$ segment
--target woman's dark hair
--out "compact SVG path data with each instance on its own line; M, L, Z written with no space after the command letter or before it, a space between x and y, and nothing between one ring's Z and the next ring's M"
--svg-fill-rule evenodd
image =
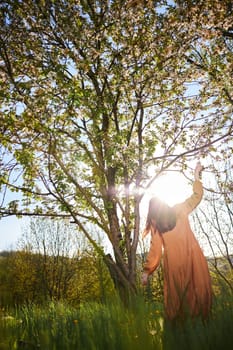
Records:
M161 234L171 230L175 227L176 223L176 217L175 210L171 207L154 196L149 202L149 206L146 224L145 232L148 233L150 230L152 225L153 227L161 233Z

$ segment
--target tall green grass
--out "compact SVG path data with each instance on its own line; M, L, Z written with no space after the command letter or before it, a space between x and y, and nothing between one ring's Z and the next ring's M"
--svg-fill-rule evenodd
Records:
M68 306L64 303L58 303L52 302L42 307L34 305L23 307L14 314L15 322L4 321L2 325L8 333L8 343L9 349L34 349L38 348L48 350L65 350L80 349L85 350L124 349L161 349L161 337L162 331L161 312L158 306L147 304L139 297L127 307L123 306L121 302L117 299L111 302L103 304L94 303L84 304L76 308ZM9 338L10 331L12 336Z
M232 294L224 297L218 297L215 301L212 314L209 321L204 323L200 319L188 320L181 325L172 326L164 323L162 317L163 311L160 304L145 302L142 297L137 297L126 307L118 299L104 304L92 303L80 305L77 309L62 303L51 302L41 307L34 305L26 306L15 311L14 318L1 318L0 350L26 349L61 350L71 350L75 349L86 350L138 350L163 349L167 350L174 349L196 350L207 349L233 349L233 307Z

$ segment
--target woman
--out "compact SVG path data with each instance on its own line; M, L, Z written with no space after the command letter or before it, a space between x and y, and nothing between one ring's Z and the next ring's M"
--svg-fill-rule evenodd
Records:
M164 300L165 314L166 318L170 320L183 319L186 314L192 317L200 315L205 319L208 317L211 307L212 300L211 283L210 276L207 263L202 251L192 231L189 223L188 216L195 207L200 203L203 193L203 188L200 179L200 174L203 168L199 161L195 169L193 189L193 194L183 203L170 207L156 198L150 200L146 226L144 234L151 233L151 244L144 268L142 279L143 286L147 284L149 275L153 273L159 265L163 252L164 284Z

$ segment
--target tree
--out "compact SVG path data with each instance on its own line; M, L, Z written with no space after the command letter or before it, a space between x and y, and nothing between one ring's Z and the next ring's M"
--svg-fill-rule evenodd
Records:
M35 255L27 250L13 252L9 258L4 262L7 267L9 273L8 278L8 283L6 283L5 287L10 297L8 301L5 305L9 306L22 304L24 303L37 302L42 303L45 299L44 286L40 278L38 278L41 274L40 270L41 264L39 255Z
M67 295L67 300L71 303L76 305L88 301L105 302L106 300L111 299L116 295L112 281L107 268L103 261L102 257L92 249L83 252L81 257L77 263L74 278L73 277L69 284L69 289Z
M1 6L0 66L1 78L1 141L2 149L1 182L3 195L6 188L23 193L23 200L2 204L1 215L32 215L69 217L77 225L105 260L116 286L124 297L126 291L136 292L136 254L140 230L140 205L144 192L161 172L172 167L182 171L187 168L187 161L198 154L214 153L222 142L227 143L232 133L231 106L231 85L223 92L222 74L216 75L220 68L223 73L228 70L232 47L225 43L228 51L217 51L223 44L219 37L201 25L210 18L217 21L217 33L224 37L223 28L227 27L223 19L224 14L228 15L228 24L231 16L225 2L213 9L207 8L205 17L197 15L197 5L190 2L170 4L165 1L147 2L147 6L141 6L139 1L136 7L121 1L40 1L26 2L14 1L3 2ZM94 230L103 232L113 248L114 257L105 254L90 234ZM198 57L204 57L211 68L216 67L214 79L207 64L200 64ZM155 174L152 178L148 177L148 168ZM194 82L195 90L189 89Z
M6 251L2 251L0 254L0 307L2 308L7 305L11 305L13 304L12 295L13 294L9 293L9 288L11 276L9 266L9 262L13 254L13 252Z
M214 161L211 168L212 172L210 176L210 190L205 197L206 203L196 213L194 217L196 226L196 232L199 232L202 236L203 246L208 247L210 264L217 275L219 280L224 281L231 291L233 291L232 275L233 269L233 252L232 248L233 238L232 232L233 226L233 210L232 181L232 165L231 158L223 162L221 167L216 165Z
M86 248L87 244L84 245L81 238L72 226L63 220L51 220L42 218L38 218L30 221L29 228L26 229L21 239L21 251L32 257L35 263L36 279L40 286L40 290L45 299L55 299L59 300L67 297L70 282L74 277L76 273L76 267L81 256Z

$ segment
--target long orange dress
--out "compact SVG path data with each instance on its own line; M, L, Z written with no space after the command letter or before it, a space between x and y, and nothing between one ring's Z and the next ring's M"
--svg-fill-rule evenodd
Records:
M202 182L196 180L193 184L193 194L184 202L174 206L176 213L176 226L171 230L161 235L156 231L152 232L152 236L150 248L144 267L144 271L149 274L152 274L158 266L162 257L162 247L163 249L164 283L164 301L165 315L167 319L172 320L179 318L183 318L187 313L192 317L200 315L204 318L207 318L211 308L212 300L211 281L207 263L203 253L192 231L189 223L188 216L194 208L198 205L202 198L203 192Z

